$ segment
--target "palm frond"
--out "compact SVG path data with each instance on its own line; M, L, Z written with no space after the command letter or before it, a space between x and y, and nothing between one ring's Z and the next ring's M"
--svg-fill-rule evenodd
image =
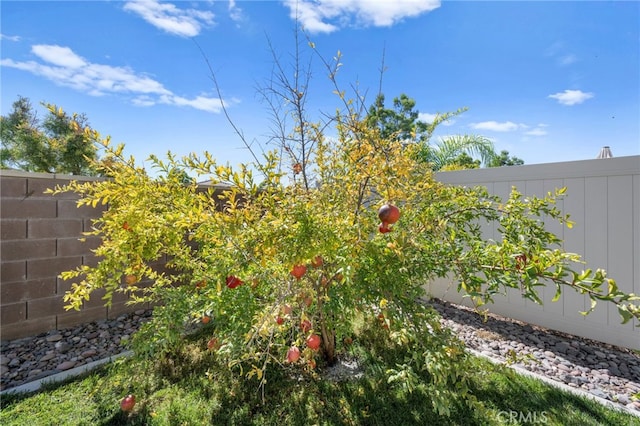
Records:
M491 140L483 136L475 135L452 135L440 139L435 145L426 150L425 154L425 159L433 164L435 170L439 170L446 165L455 161L461 154L465 153L470 156L478 156L485 166L496 156L493 143Z

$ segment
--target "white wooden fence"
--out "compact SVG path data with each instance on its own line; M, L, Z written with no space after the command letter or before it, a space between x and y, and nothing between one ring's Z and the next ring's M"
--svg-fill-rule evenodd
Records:
M547 228L563 239L565 251L581 254L586 262L584 269L605 268L609 277L614 278L622 291L640 294L640 156L625 157L568 162L446 172L437 173L436 178L440 182L471 187L484 185L490 193L507 198L513 185L526 196L543 196L556 188L567 187L567 196L558 205L576 223L571 230L556 222L547 224ZM497 296L493 305L486 306L494 313L551 329L619 346L640 350L640 329L636 320L622 325L616 308L613 304L601 302L591 314L584 316L578 312L589 309L590 303L587 297L566 289L558 302L551 302L556 288L544 288L541 292L544 305L540 306L521 297L519 291L510 289L505 297ZM441 279L429 284L430 293L434 296L455 303L469 304L456 290L457 283ZM487 238L496 238L495 230L487 229Z

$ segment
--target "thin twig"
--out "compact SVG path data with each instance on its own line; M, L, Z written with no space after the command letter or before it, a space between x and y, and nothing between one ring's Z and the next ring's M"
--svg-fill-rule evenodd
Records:
M226 119L254 159L256 165L266 178L268 179L268 174L263 165L246 139L242 131L237 126L230 116L226 107L216 75L206 54L198 42L194 38L192 40L200 52L210 72L210 77L213 82L221 107Z

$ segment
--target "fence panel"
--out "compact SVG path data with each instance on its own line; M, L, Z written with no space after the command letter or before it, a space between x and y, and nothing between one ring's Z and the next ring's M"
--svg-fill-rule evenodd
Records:
M575 225L571 230L556 223L547 223L548 229L562 238L565 250L582 255L586 263L582 269L606 268L609 277L614 278L622 291L640 294L640 155L616 158L447 172L436 173L436 179L443 183L473 187L484 186L491 193L505 198L513 186L526 195L544 195L556 188L567 187L567 197L557 206L564 212L570 214ZM589 299L566 288L560 301L551 303L554 292L550 288L543 291L544 307L523 299L517 290L509 290L506 297L496 297L495 304L486 306L491 312L548 328L619 346L640 350L640 328L635 321L622 325L615 305L600 302L594 312L585 317L578 312L589 307ZM469 304L456 290L457 283L450 279L439 279L429 284L428 289L433 296L455 303ZM486 237L495 238L495 233Z

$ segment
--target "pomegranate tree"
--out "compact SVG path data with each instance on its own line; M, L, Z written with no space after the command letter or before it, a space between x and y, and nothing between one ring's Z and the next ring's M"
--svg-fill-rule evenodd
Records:
M132 339L138 356L158 357L171 355L185 342L184 335L195 327L202 327L203 313L211 319L204 329L216 337L207 344L227 366L258 380L262 387L271 368L319 368L334 363L347 346L355 345L358 324L369 321L396 349L407 351L406 363L390 373L389 381L401 381L427 371L434 387L432 402L440 408L468 392L464 379L466 355L460 342L440 326L438 315L419 301L427 295L425 286L433 277L455 276L461 292L466 293L478 306L491 301L493 296L514 287L527 299L541 304L538 288L551 283L558 290L573 289L595 301L614 302L624 322L640 316L637 296L624 293L600 270L581 273L572 270L581 257L558 248L559 238L541 226L541 217L567 224L567 218L554 207L563 190L542 198L524 197L515 190L504 200L489 195L485 189L449 187L435 181L429 164L419 159L421 146L386 137L347 100L330 123L336 125L334 140L323 135L324 124L310 122L304 114L305 90L283 90L296 96L273 104L292 106L295 124L276 151L265 153L264 160L234 167L218 164L211 154L150 159L160 176L153 176L122 155L123 147L112 147L107 139L101 140L106 160L98 165L110 179L71 183L52 192L75 191L80 195L78 206L102 204L110 206L87 234L99 237L101 244L95 251L98 261L61 274L73 284L65 296L69 308L80 309L95 290L109 303L116 293L125 293L134 302L152 303L154 315ZM480 222L501 233L489 241L482 233ZM217 189L198 188L195 177L215 184ZM286 178L282 168L297 164ZM168 259L165 266L157 267L161 259Z

